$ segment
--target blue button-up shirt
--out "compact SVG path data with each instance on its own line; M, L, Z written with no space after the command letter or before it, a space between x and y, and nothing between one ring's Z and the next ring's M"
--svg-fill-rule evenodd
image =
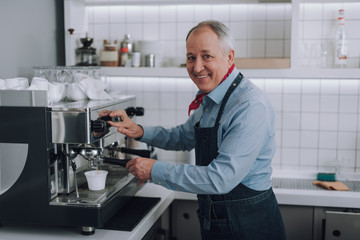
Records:
M190 164L176 164L163 161L156 161L151 170L152 181L169 189L199 194L224 194L229 192L240 183L254 190L265 190L271 188L271 161L276 149L275 144L274 111L265 94L246 78L244 78L231 95L225 107L218 129L218 156L207 166L198 166ZM141 141L156 147L168 150L192 150L195 145L194 125L200 121L200 127L213 127L223 98L228 88L240 72L235 68L225 81L204 97L200 107L194 112L184 124L170 129L159 127L144 127L144 134Z

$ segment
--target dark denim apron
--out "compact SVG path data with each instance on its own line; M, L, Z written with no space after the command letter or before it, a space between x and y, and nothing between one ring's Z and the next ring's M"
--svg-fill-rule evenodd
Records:
M285 232L283 223L278 204L272 189L261 191L256 191L251 189L240 183L229 193L222 195L198 195L198 202L199 204L198 215L200 223L202 239L211 240L209 239L220 240L242 239L251 240L280 240L285 239ZM214 127L206 128L199 128L199 121L195 127L195 131L196 143L195 147L196 157L196 164L202 166L206 166L218 156L217 138L219 123L225 106L230 96L234 90L239 84L243 77L240 73L227 91L220 107L215 123Z

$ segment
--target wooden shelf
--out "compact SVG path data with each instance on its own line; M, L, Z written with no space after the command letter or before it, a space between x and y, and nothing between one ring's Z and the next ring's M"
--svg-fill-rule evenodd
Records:
M317 68L309 69L293 69L289 68L285 69L244 69L238 68L246 77L253 78L282 78L305 79L310 79L314 78L323 79L360 79L360 69L315 69ZM186 68L175 67L153 68L143 67L137 68L115 67L101 67L101 74L108 76L129 77L166 77L170 78L179 77L188 77L188 74Z
M126 0L84 0L87 6L104 6L108 5L113 6L119 5L123 6L128 5L142 5L140 6L147 5L181 5L194 4L194 0L183 0L179 1L175 0L130 0L132 1ZM236 4L240 2L237 0L224 0L220 1L216 0L197 0L195 4ZM242 3L249 3L253 4L260 3L282 3L286 2L290 3L292 1L290 0L242 0Z

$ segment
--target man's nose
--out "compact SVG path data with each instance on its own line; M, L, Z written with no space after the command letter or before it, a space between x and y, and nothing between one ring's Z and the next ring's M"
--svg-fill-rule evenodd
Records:
M200 72L204 69L204 65L202 59L197 58L195 61L194 66L194 71L199 73Z

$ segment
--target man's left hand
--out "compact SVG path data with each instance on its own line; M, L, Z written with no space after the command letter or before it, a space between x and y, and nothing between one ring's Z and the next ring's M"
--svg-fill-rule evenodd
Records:
M130 172L131 173L138 179L142 181L151 180L151 170L156 160L148 158L146 158L138 157L131 160L126 164L126 168L128 168Z

